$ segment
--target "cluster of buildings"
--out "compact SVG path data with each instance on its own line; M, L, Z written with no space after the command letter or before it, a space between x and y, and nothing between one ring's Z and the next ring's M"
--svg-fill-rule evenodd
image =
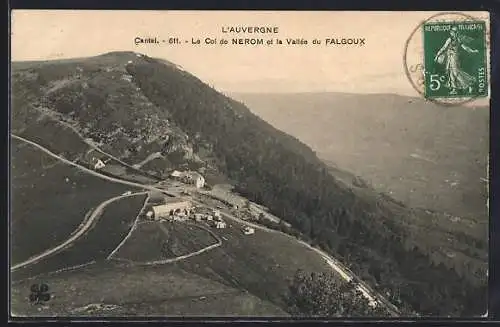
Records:
M216 210L211 211L213 212L205 213L200 212L194 213L194 215L190 218L196 221L206 221L210 226L221 229L227 227L227 224L222 218L220 211Z
M154 205L152 206L151 211L147 212L147 217L153 220L167 219L174 220L175 217L177 221L190 216L192 208L192 205L190 201L185 199L179 198L178 200L177 198L171 201L167 201L167 203Z
M206 221L211 226L217 228L226 228L227 224L222 218L220 211L217 210L207 213L198 212L197 208L187 199L179 198L170 199L165 203L154 205L150 208L152 209L146 213L146 217L151 220L183 221L189 220L200 221Z
M157 220L176 221L183 221L192 220L197 222L204 221L210 226L214 228L221 229L227 228L227 223L222 218L221 212L219 210L203 209L193 206L191 202L188 200L180 198L175 198L166 203L154 205L146 215L148 219L159 221ZM255 229L246 225L242 231L244 235L251 235L255 233Z
M150 210L146 213L146 217L151 220L182 221L192 220L197 222L204 221L211 227L220 229L227 228L227 223L222 218L221 212L217 209L213 210L207 208L203 209L195 206L188 199L178 198L169 198L166 203L157 204L152 206ZM255 229L251 227L247 226L243 230L243 234L247 235L251 235L255 233Z

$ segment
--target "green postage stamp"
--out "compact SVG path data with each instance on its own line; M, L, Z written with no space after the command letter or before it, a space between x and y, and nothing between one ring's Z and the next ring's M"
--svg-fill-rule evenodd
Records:
M439 22L427 23L423 25L424 58L425 72L425 98L439 98L484 97L488 95L486 44L485 36L486 30L485 22L474 21L462 22Z

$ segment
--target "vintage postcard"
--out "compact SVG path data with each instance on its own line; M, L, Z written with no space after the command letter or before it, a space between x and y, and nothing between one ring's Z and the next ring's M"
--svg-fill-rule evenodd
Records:
M397 12L143 11L13 10L11 24L11 183L10 203L11 317L155 317L159 318L198 317L338 318L381 317L478 317L487 315L489 138L490 54L489 14L485 12Z

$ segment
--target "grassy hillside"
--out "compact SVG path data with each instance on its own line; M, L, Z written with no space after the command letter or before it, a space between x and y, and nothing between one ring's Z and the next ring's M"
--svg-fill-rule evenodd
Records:
M12 307L15 308L13 314L17 316L43 316L47 317L60 316L120 317L135 316L195 316L206 315L207 311L213 316L287 316L288 314L281 309L242 290L234 289L220 283L187 272L172 266L146 267L130 267L108 262L107 264L97 264L77 270L64 272L35 281L48 283L53 297L48 306L32 306L28 300L29 288L34 281L27 280L15 285L12 290Z
M194 273L206 278L221 282L235 288L248 290L249 292L282 308L287 308L287 293L289 283L297 270L302 270L309 273L331 273L332 269L325 260L312 250L297 242L292 238L285 235L257 229L254 235L243 235L244 224L228 219L228 227L224 229L213 229L214 233L223 240L222 245L204 253L175 263L175 265L189 272ZM337 275L334 282L338 285L342 285L346 283Z
M268 301L282 308L287 308L286 297L288 285L297 270L313 273L330 273L332 269L321 256L299 243L295 239L282 234L261 230L257 230L255 234L247 236L243 234L244 225L234 221L229 221L226 229L215 229L209 226L204 222L186 224L177 222L172 223L152 222L140 223L132 235L112 258L122 261L152 265L152 261L157 261L174 258L196 252L208 247L212 246L210 250L185 259L164 264L177 266L190 273L195 274L240 290L245 290L261 299ZM343 285L343 281L338 276L334 279L336 284ZM220 240L220 246L213 246Z
M128 233L141 209L145 200L146 195L136 195L136 196L120 199L107 205L92 227L83 235L65 249L53 254L34 264L18 270L14 271L11 275L12 280L16 282L24 279L36 277L43 278L46 274L73 267L90 263L94 261L104 261L120 243ZM59 229L55 226L52 226L53 229Z
M67 239L70 235L99 204L107 199L121 194L132 188L123 185L106 181L79 171L75 168L64 164L30 145L18 140L12 140L12 159L11 163L12 189L11 242L11 256L13 264L21 262L32 256L58 245Z
M434 218L433 213L411 210L404 205L368 189L361 192L331 175L328 166L318 159L313 151L295 138L277 130L263 120L253 115L245 105L220 94L195 77L165 62L132 53L111 53L99 57L60 63L20 65L20 70L13 72L23 80L14 94L24 94L29 88L24 80L30 79L39 83L46 103L38 104L34 102L25 105L43 106L63 114L75 122L84 135L92 138L113 153L134 164L161 148L166 156L165 167L197 164L215 169L237 184L235 189L252 200L268 207L273 214L283 218L313 241L351 267L353 271L383 293L387 293L394 302L401 301L422 314L459 315L480 314L484 312L486 296L485 262L483 253L478 259L460 247L454 248L454 257L446 255L453 244L466 244L466 250L484 248L484 240L465 238L466 242L453 235L447 238L431 237L415 231L413 221L417 221L432 231ZM155 164L153 169L162 169L161 165Z
M130 237L116 253L113 258L125 260L133 262L145 263L170 259L189 254L203 249L218 242L218 240L205 230L195 225L178 222L151 222L148 221L138 224L137 229L132 233Z
M13 102L13 131L22 136L35 138L50 149L63 150L66 143L81 144L70 131L59 132L72 138L67 140L50 134L50 129L43 126L56 124L39 112L41 112L69 123L80 133L91 140L103 150L119 158L132 165L140 162L153 152L160 152L165 155L166 159L158 171L163 173L165 169L177 167L182 164L195 163L199 160L192 155L193 151L184 132L171 122L169 112L153 105L130 81L131 76L125 71L125 67L130 60L144 60L132 53L124 53L119 55L105 55L90 59L72 60L45 63L41 62L17 63L13 65L13 84L12 88ZM80 154L83 149L75 148L72 152ZM56 133L62 128L52 128Z

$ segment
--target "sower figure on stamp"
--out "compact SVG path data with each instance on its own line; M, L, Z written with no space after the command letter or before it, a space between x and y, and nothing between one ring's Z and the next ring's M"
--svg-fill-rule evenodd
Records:
M434 61L440 64L444 63L447 75L447 80L445 86L450 89L451 89L450 94L457 94L457 89L463 90L468 89L470 94L472 91L472 86L475 82L475 78L461 69L460 63L459 52L460 48L469 53L478 53L478 49L473 49L466 45L465 43L473 39L461 34L459 34L455 26L450 29L450 35L446 40L444 44L435 56Z

